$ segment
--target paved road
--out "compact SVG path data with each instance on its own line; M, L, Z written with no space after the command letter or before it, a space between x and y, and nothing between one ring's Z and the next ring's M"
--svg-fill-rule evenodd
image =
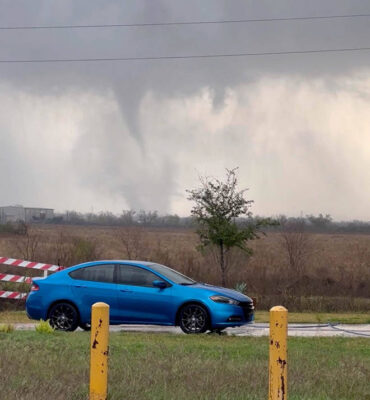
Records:
M331 336L352 337L366 337L370 338L370 324L363 325L337 324L339 325L317 324L289 324L288 331L288 336L317 337L327 337ZM162 333L183 334L180 328L176 327L168 327L149 325L118 325L114 326L110 326L110 332L135 332L158 333ZM229 335L242 336L268 336L269 334L268 323L253 323L242 327L234 328L228 328L224 331ZM34 330L35 324L33 323L26 323L22 324L15 324L16 330Z

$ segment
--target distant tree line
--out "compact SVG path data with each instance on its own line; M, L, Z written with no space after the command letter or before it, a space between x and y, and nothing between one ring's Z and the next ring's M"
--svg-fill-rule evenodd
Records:
M121 226L125 227L134 226L165 228L187 228L198 229L197 222L193 216L181 217L176 214L167 214L161 215L157 211L133 210L124 210L119 214L115 214L109 211L96 213L81 213L73 210L58 214L54 218L37 223L61 224L70 225L89 225L112 226ZM282 215L273 218L278 221L280 225L264 227L266 232L277 232L286 231L286 229L316 233L355 233L370 234L370 221L362 221L358 220L348 221L334 221L332 217L328 214L320 214L316 216L311 214L303 217L289 217ZM23 226L18 226L9 223L0 226L0 233L17 233L24 230ZM260 215L246 218L241 217L237 219L237 223L241 226L252 225L261 220Z
M160 215L157 211L133 210L124 210L118 215L111 212L89 213L81 213L74 211L68 211L55 217L47 222L55 223L85 225L139 226L147 227L186 228L196 228L197 224L194 216L181 217L176 214L170 214ZM287 227L291 229L302 229L308 232L319 233L370 233L370 221L362 221L358 220L348 221L334 221L330 214L320 214L316 216L311 214L303 217L289 217L282 215L274 218L279 221L279 225L266 227L266 231L275 231L279 232L283 230ZM258 216L246 218L238 218L238 224L243 225L254 224L262 218Z
M123 210L120 215L115 214L109 211L97 213L81 213L74 211L67 211L64 213L58 215L51 220L47 221L50 223L71 224L76 225L94 225L117 226L121 226L128 227L132 226L155 227L186 228L194 227L194 217L181 217L176 214L170 214L160 215L157 211L133 210Z
M304 217L287 217L283 214L277 218L280 224L274 227L270 227L269 230L274 230L279 232L288 230L293 231L302 231L314 233L355 233L370 234L370 221L362 221L358 220L346 221L334 221L332 217L328 214L321 214L316 216L311 214Z

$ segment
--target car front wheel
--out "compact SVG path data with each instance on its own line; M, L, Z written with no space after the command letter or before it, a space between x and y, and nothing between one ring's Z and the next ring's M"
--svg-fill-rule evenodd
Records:
M78 326L79 319L77 310L72 304L68 303L61 302L54 305L51 309L49 315L50 324L54 329L64 331L74 331Z
M209 318L207 310L202 306L198 304L188 304L183 307L180 312L180 326L184 333L189 334L200 333L204 333L209 327L210 318Z

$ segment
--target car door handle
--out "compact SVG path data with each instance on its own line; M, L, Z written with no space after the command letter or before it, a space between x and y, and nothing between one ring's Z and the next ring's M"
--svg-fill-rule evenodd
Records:
M87 288L87 286L81 285L75 285L76 288Z
M125 289L120 289L120 292L133 292L131 290Z

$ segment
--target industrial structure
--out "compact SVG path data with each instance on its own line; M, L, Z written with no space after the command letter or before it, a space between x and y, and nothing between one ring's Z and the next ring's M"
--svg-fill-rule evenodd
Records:
M14 206L10 206L0 207L0 223L4 224L10 222L17 222L22 221L26 223L33 222L43 221L52 219L54 216L54 209L46 208L24 207L20 205L16 205Z

